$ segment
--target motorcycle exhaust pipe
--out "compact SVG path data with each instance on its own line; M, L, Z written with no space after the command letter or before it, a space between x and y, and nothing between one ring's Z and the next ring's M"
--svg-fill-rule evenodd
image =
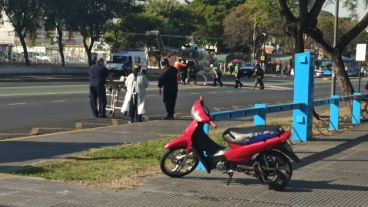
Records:
M243 170L252 171L255 169L251 166L245 165L237 165L238 168Z

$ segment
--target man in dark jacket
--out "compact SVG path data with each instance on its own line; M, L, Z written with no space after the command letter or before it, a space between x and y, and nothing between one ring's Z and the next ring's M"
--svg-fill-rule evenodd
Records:
M255 89L259 83L260 86L260 89L263 90L264 88L263 77L264 79L264 72L262 68L260 67L259 63L257 63L255 69L253 76L254 77L256 78L255 83L253 89Z
M108 72L108 71L104 65L104 60L105 59L102 58L98 59L96 64L90 67L89 71L90 83L89 89L90 93L90 104L92 111L93 115L97 118L105 118L106 116L106 111L105 109L107 101L106 100L106 90L105 86L107 77L109 80L113 80ZM98 102L98 107L97 104L97 100Z
M162 87L163 89L163 101L167 112L167 116L163 119L174 119L175 106L177 97L178 87L177 74L177 70L169 64L168 58L164 58L161 62L162 66L163 66L163 70L159 78L158 84L159 90L159 94L162 95Z

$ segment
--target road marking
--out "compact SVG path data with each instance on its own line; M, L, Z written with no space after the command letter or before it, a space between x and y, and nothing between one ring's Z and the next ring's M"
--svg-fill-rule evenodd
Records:
M271 85L266 85L265 89L276 90L293 90L293 88L279 86Z
M13 104L8 104L9 106L18 105L25 105L27 103L11 103Z
M221 111L221 109L217 107L213 107L214 111Z
M56 100L54 101L50 101L54 103L55 103L68 102L65 100Z
M216 94L218 92L208 92L211 94Z
M153 97L158 95L146 95L146 97Z
M193 95L199 95L201 93L197 93L196 92L192 93L189 94Z
M29 131L29 135L38 135L38 134L40 130L39 128L32 128L30 132Z

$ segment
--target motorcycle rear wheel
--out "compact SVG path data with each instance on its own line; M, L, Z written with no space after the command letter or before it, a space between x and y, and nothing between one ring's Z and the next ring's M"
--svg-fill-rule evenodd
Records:
M192 152L188 153L187 155L187 150L184 148L178 148L176 149L172 149L168 151L161 157L160 162L160 166L161 170L164 174L168 176L177 178L182 177L191 173L197 166L199 162L199 161L196 155Z
M284 190L288 182L291 178L292 174L292 166L289 160L286 156L281 153L277 151L267 151L259 156L258 163L258 167L259 177L263 182L269 186L269 189L280 191Z

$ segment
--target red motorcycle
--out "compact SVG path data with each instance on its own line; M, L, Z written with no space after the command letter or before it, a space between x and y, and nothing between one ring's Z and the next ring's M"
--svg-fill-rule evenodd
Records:
M290 131L285 131L279 126L259 126L243 128L228 128L223 134L223 138L230 146L226 148L216 143L205 133L204 128L205 124L208 124L215 128L217 127L211 118L209 110L204 104L202 95L201 98L195 102L192 108L191 113L194 119L188 126L183 135L172 140L164 146L168 151L160 158L160 167L163 173L171 177L182 177L192 172L197 166L200 160L208 173L215 169L222 171L229 176L228 185L230 182L235 171L255 176L263 183L268 185L269 189L278 190L283 190L286 186L292 175L292 167L290 159L296 162L300 161L287 141L290 136Z

